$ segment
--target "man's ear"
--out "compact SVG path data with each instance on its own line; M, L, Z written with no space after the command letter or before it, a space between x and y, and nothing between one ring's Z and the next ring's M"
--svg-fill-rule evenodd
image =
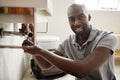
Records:
M88 21L92 20L91 19L91 15L89 13L88 15Z

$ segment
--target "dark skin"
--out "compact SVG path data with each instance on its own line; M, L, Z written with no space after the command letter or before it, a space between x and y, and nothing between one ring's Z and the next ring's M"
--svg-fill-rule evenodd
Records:
M24 51L30 53L28 54L32 54L38 63L41 68L47 68L51 66L51 64L55 65L56 66L65 72L69 73L70 74L80 78L84 77L88 75L95 70L101 66L111 55L111 50L107 48L103 47L98 47L94 49L94 51L89 54L86 58L81 61L74 60L67 58L63 57L61 53L57 51L53 52L50 52L44 49L38 48L40 47L35 46L30 42L25 40L23 43L23 47ZM88 39L90 32L91 28L90 27L89 22L91 18L89 14L87 12L84 6L82 5L80 5L74 4L70 6L68 10L68 17L71 28L76 35L77 41L75 42L78 42L81 47L83 43ZM34 46L30 48L26 48L25 46L29 46L27 45L32 46ZM73 20L71 22L71 18L72 16ZM71 66L72 65L74 66Z

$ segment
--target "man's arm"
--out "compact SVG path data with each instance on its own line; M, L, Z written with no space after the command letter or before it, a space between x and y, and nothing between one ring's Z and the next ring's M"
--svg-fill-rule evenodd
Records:
M40 49L37 51L41 53L37 55L39 55L40 56L51 62L53 64L62 70L68 73L80 78L87 75L99 67L108 59L111 54L111 50L107 48L103 47L99 47L97 48L87 56L84 60L80 61L78 61L74 60L59 56L60 55L56 55L57 54L61 54L60 53L56 51L55 53L57 53L55 54L54 53L41 49Z
M33 58L38 65L41 69L46 69L51 67L53 65L51 63L47 61L43 58L40 56L33 56Z
M52 65L50 62L50 61L47 60L40 56L33 56L34 59L37 63L39 67L43 69L47 69L53 66ZM61 56L63 55L59 53L58 54L56 50L54 53L60 56Z

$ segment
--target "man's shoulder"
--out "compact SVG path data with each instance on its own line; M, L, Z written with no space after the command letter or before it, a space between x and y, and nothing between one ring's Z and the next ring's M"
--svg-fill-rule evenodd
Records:
M114 32L110 31L106 29L102 29L98 28L92 26L92 32L96 33L95 32L99 35L97 36L101 35L102 36L108 35L115 36Z
M94 34L96 31L96 39L100 40L105 39L107 39L107 42L113 40L113 41L117 41L117 37L115 33L111 31L103 29L99 29L95 28L93 30Z
M98 34L102 36L100 37L108 37L106 36L111 37L116 37L115 33L111 31L105 30L99 30L98 32L100 33Z
M69 34L63 41L62 43L66 44L67 43L71 43L75 41L75 39L76 35L74 34Z

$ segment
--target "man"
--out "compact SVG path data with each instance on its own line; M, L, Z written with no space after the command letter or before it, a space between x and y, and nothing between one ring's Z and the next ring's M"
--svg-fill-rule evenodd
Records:
M104 30L99 30L93 27L89 22L91 20L91 16L90 15L87 11L86 7L84 5L76 4L72 4L68 9L68 15L69 23L73 32L76 33L71 35L60 44L58 48L54 53L33 45L32 43L26 40L23 43L23 47L24 51L29 53L33 55L36 61L39 65L39 67L43 68L47 68L51 66L51 64L55 65L56 66L65 72L66 72L76 77L76 80L116 80L114 73L113 59L114 51L116 45L118 41L116 36L111 32L103 31ZM27 46L31 46L32 47L27 47Z

